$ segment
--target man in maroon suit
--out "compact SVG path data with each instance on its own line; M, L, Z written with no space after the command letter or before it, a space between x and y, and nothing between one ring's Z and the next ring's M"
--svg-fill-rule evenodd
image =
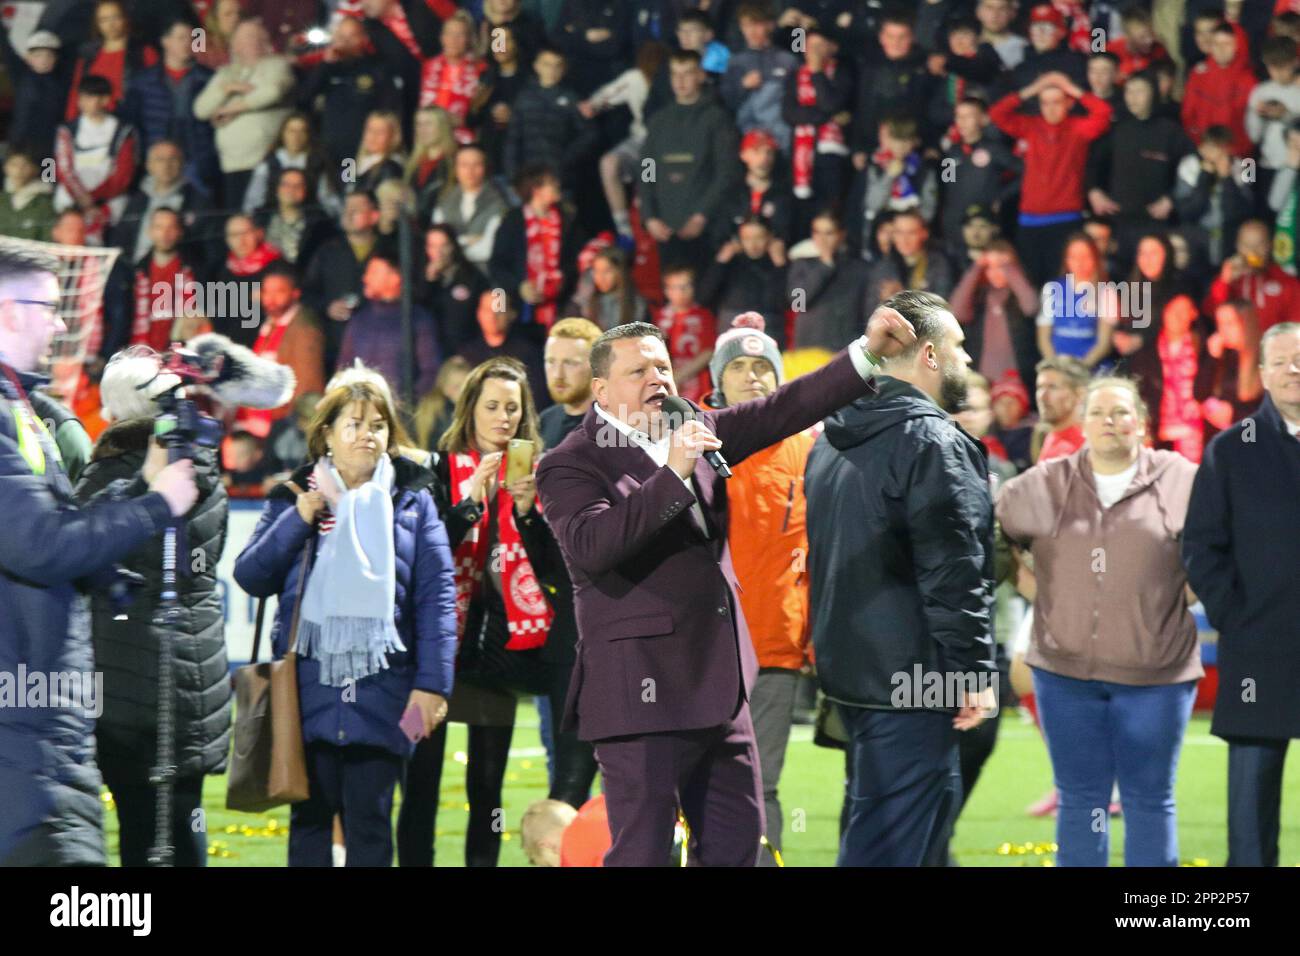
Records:
M613 844L605 859L606 866L666 866L679 805L692 829L695 858L701 865L753 866L757 860L764 821L758 762L747 698L758 668L738 599L727 542L726 496L721 479L710 467L696 468L704 452L718 448L732 465L817 421L875 389L872 377L880 362L900 352L916 339L911 325L894 310L878 309L864 334L824 367L789 383L769 396L715 411L697 410L698 419L668 432L660 404L677 391L663 334L653 325L633 322L605 332L591 348L593 406L580 426L542 459L536 479L541 499L572 576L580 639L564 720L594 743L604 782Z

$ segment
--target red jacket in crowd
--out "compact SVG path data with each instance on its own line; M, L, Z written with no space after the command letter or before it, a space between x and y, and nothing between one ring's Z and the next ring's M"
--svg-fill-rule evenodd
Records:
M1168 61L1170 57L1165 47L1157 41L1153 43L1151 49L1144 54L1130 48L1128 38L1122 36L1107 43L1106 51L1116 56L1120 60L1118 71L1121 82L1133 75L1146 69L1158 62Z
M1259 334L1263 334L1272 326L1281 322L1294 320L1300 313L1300 281L1287 273L1273 261L1263 272L1247 272L1230 283L1225 282L1220 274L1212 283L1206 305L1206 312L1212 315L1217 307L1230 299L1238 298L1245 299L1254 304L1259 320Z
M1250 94L1257 82L1249 67L1234 63L1224 68L1212 59L1208 59L1194 66L1188 74L1181 111L1182 124L1193 141L1199 145L1207 129L1213 125L1223 125L1233 133L1232 152L1238 156L1250 156L1253 152L1253 146L1245 130L1244 122Z
M1085 91L1079 101L1088 114L1082 117L1069 115L1059 124L1050 124L1040 116L1023 115L1017 111L1023 102L1019 94L1013 92L993 105L988 114L997 126L1013 138L1026 140L1027 147L1022 184L1021 213L1039 215L1080 211L1084 204L1084 176L1089 144L1103 135L1109 128L1112 111L1108 103Z

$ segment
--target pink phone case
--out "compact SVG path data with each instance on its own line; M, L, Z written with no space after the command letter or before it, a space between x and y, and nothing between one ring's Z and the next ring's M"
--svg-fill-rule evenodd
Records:
M400 720L399 725L411 742L416 743L424 737L424 722L418 706L412 705L405 712Z

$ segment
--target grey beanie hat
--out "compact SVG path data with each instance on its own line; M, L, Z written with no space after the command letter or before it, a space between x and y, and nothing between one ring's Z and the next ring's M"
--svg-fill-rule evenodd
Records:
M766 322L759 313L751 311L735 316L730 328L717 337L709 367L714 389L720 393L722 375L726 366L738 357L765 357L774 367L778 387L783 381L782 357L776 341L765 333Z

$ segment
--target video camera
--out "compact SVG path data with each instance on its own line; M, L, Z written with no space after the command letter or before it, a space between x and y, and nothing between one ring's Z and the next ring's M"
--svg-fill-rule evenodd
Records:
M157 376L137 387L147 390L160 375L171 374L178 381L152 397L161 410L155 421L155 437L158 443L168 448L170 461L194 457L196 448L218 448L224 436L224 428L219 420L202 412L194 400L181 392L186 386L205 385L222 404L266 410L280 407L291 399L296 383L293 370L272 360L266 359L220 335L208 333L159 354L159 367Z
M159 374L170 373L176 376L178 381L153 398L161 410L155 420L154 435L159 445L167 448L172 461L194 457L196 448L219 448L225 431L221 422L199 410L194 400L184 396L182 390L189 385L214 383L220 375L220 356L214 361L184 347L176 347L159 355Z

